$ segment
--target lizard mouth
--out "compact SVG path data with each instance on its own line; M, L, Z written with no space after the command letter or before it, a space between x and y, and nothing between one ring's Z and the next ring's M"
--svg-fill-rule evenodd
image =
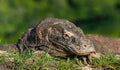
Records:
M72 47L68 47L69 51L70 51L76 55L81 56L84 64L87 65L92 63L92 58L94 54L95 56L96 52L94 51L81 53L79 49L79 51L77 51L78 49Z
M90 55L91 53L95 53L95 51L94 50L86 51L88 50L84 51L83 51L74 47L67 47L69 51L75 54L76 55L84 56L85 55ZM79 47L78 45L77 47Z

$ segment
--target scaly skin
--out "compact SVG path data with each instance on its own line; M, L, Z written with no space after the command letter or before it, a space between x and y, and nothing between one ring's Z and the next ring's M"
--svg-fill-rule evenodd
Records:
M96 51L95 50L92 42L86 38L82 30L82 29L79 28L74 25L73 23L66 20L60 19L50 18L46 18L37 25L35 27L28 29L18 41L15 45L18 49L20 53L24 52L27 48L34 48L35 50L39 50L48 51L49 54L56 56L64 57L71 56L88 56L92 53ZM86 62L85 60L84 62Z
M95 52L94 46L93 45L91 41L86 38L82 30L83 29L81 29L77 27L72 23L66 20L52 18L48 18L46 19L45 19L39 23L36 27L29 29L23 34L22 38L18 41L17 46L19 49L21 53L23 51L27 48L25 47L31 48L35 48L37 50L41 50L48 51L49 49L49 52L51 55L64 57L66 56L77 55L79 56L84 55L88 55L93 52Z

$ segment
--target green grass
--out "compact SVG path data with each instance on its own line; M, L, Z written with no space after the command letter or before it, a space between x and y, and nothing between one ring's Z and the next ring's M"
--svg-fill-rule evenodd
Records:
M0 54L0 63L3 64L8 63L6 62L11 62L11 65L10 63L9 68L17 70L80 70L81 68L82 67L86 65L82 64L82 63L79 59L79 63L78 60L78 58L69 59L69 58L67 59L56 57L51 56L46 52L47 53L43 52L39 52L35 54L35 53L29 51L29 50L25 53L20 55L19 53L15 53L9 52L9 54L7 56ZM105 54L107 55L103 55L99 58L97 58L93 59L93 61L91 65L91 66L98 67L100 66L104 68L109 68L115 70L120 70L120 59L116 58L113 54Z
M92 64L96 66L101 66L105 68L110 68L114 70L120 70L120 57L117 57L111 53L103 55L99 58L93 59L93 60Z

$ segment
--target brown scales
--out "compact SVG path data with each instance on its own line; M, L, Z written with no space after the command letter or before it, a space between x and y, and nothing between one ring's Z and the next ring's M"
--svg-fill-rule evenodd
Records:
M93 47L92 42L87 39L86 38L82 30L74 25L74 24L66 20L61 19L47 18L40 22L41 23L37 25L33 28L27 30L29 31L26 31L23 35L21 39L20 38L16 45L20 52L22 52L27 48L25 47L30 48L35 48L35 50L40 50L49 51L50 54L56 56L63 56L61 57L72 55L88 55L92 52L95 52L94 45Z
M14 46L15 50L17 46L17 48L20 53L24 52L27 48L32 48L36 50L39 50L48 51L49 54L56 56L64 57L76 55L74 56L84 56L86 57L82 59L84 59L84 63L87 64L87 62L86 55L90 62L91 60L91 58L89 57L91 53L95 52L95 50L92 42L86 38L82 30L74 25L73 23L66 20L60 19L50 18L46 18L37 25L34 27L27 30L18 41L16 44L12 45L1 45L2 48L2 46L7 49L8 49L8 47L10 47ZM10 50L11 49L13 48L10 48Z

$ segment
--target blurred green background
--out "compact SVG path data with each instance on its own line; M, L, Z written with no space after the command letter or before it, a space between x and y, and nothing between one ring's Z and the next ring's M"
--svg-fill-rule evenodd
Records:
M47 17L52 17L65 19L69 20L73 22L78 26L79 26L83 29L85 34L89 34L90 33L95 34L99 34L112 37L120 37L120 0L0 0L0 44L5 43L13 43L17 41L17 39L21 37L22 33L28 29L28 28L33 27L41 20Z

